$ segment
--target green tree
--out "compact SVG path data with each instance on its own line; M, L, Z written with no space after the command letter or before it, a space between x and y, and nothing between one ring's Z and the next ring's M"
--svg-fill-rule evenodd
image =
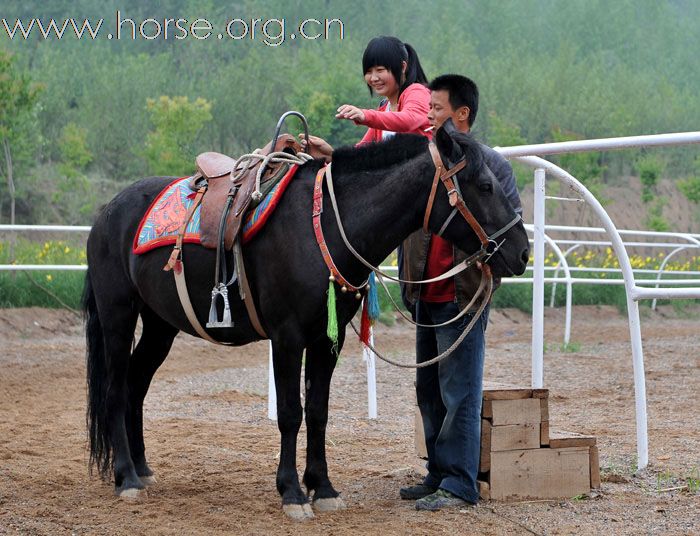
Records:
M670 225L663 215L663 209L668 201L665 197L659 197L649 208L647 217L645 221L647 228L653 231L661 232L670 231Z
M61 176L56 182L51 198L56 211L62 222L69 224L79 224L92 214L99 201L99 196L95 188L88 179L85 172L93 157L87 146L87 130L73 123L68 123L63 129L58 144L61 160L57 167Z
M192 102L185 96L175 97L162 96L157 99L148 99L147 108L149 112L154 129L148 133L146 140L146 148L144 154L148 163L150 172L157 175L181 175L190 171L193 167L194 157L194 141L206 123L212 120L211 105L206 99L198 98Z
M82 174L87 166L93 159L92 155L87 146L87 130L73 123L68 123L63 129L59 142L59 147L61 155L61 162L59 165L59 169L63 175L71 177Z
M498 115L495 111L490 111L488 115L486 123L486 138L490 146L499 147L517 146L527 144L526 140L521 133L521 128L517 125L506 120ZM531 168L517 162L513 161L512 165L516 179L516 183L517 187L520 192L529 184L533 181L533 173Z
M15 157L20 153L24 152L32 141L32 127L35 123L34 108L40 87L32 83L27 74L21 71L16 64L13 56L0 48L0 145L1 149L0 160L0 173L4 176L8 190L10 202L10 224L14 224L16 217L16 199L15 172L24 159L13 158L13 152Z

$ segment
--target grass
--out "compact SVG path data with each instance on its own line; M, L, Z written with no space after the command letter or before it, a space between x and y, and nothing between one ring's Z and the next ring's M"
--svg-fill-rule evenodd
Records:
M16 307L79 308L85 275L83 271L37 271L0 271L0 308ZM12 246L8 243L0 243L0 264L82 264L86 262L84 247L80 244L63 241L34 242L20 239Z
M688 486L688 490L692 493L697 493L700 489L700 469L696 466L691 470L690 474L686 477L686 481Z
M62 308L76 309L80 308L80 303L85 275L81 272L63 272L59 274L55 272L31 271L0 273L0 308L27 307Z
M672 473L667 469L657 474L656 479L656 493L662 493L673 491L687 491L692 494L696 494L700 489L700 469L696 466L692 468L687 476L680 477Z

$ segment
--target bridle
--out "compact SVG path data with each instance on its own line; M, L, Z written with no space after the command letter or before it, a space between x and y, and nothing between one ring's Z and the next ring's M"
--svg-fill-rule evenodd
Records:
M339 232L348 250L363 264L376 274L396 309L410 322L418 326L433 328L449 324L461 318L475 303L479 295L485 292L478 309L467 326L450 348L434 358L424 362L410 365L392 360L383 356L369 343L369 348L381 359L399 367L410 368L423 368L440 361L449 355L466 337L489 303L493 287L493 280L490 268L486 263L505 241L495 241L521 220L519 214L498 231L488 236L466 205L458 185L452 178L467 165L465 156L453 168L446 168L435 145L431 140L429 148L436 170L424 217L424 230L427 227L437 191L438 180L442 181L446 188L450 204L453 210L441 227L439 234L443 233L457 212L463 216L481 242L481 248L459 264L440 276L426 280L404 280L390 276L364 259L352 246L346 236L340 216L335 195L330 163L318 170L314 186L312 219L315 235L325 263L330 273L329 281L338 283L344 293L352 291L357 299L362 299L362 290L367 288L368 280L358 286L351 285L339 272L332 258L324 237L321 224L321 215L323 211L323 182L325 177ZM382 277L398 282L418 284L432 283L452 277L477 262L481 261L482 278L478 289L471 301L458 315L444 323L436 325L425 325L417 323L403 313L391 297ZM350 322L354 330L360 335L354 325Z
M423 229L426 233L430 232L428 226L430 217L435 200L438 182L442 182L446 188L450 205L453 209L436 235L441 236L451 222L455 215L459 212L477 236L481 244L481 248L476 253L478 261L487 262L500 248L505 241L497 242L496 239L503 235L521 220L521 216L518 214L502 228L489 237L471 212L464 201L457 181L453 180L454 176L466 166L466 158L462 157L452 168L447 168L444 164L436 145L431 141L428 146L436 170L426 208L423 223Z
M436 170L424 216L424 229L426 229L434 203L439 179L447 189L450 205L454 207L452 213L447 217L440 230L439 234L443 233L458 211L467 222L480 240L481 248L441 276L424 280L405 280L389 275L367 261L356 251L347 238L340 216L334 190L331 168L332 163L320 168L316 176L313 197L313 227L319 247L332 279L338 282L343 292L352 291L359 300L361 297L360 290L366 286L367 280L359 285L352 285L340 273L333 261L324 238L321 223L321 215L323 211L323 181L326 181L338 228L346 247L360 262L379 276L400 283L427 284L450 278L463 271L478 261L484 265L490 258L505 242L496 240L520 221L522 217L518 214L503 227L491 235L487 235L465 203L458 185L452 178L467 165L464 156L453 168L447 168L444 164L435 144L431 140L429 148Z

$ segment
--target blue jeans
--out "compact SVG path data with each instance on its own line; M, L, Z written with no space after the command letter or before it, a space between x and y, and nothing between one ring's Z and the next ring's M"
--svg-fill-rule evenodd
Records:
M480 457L482 386L485 346L485 334L489 311L487 307L470 332L454 352L439 363L417 370L416 392L418 404L421 412L428 456L428 474L423 483L429 486L443 489L471 503L477 504L479 497L477 479ZM458 321L443 327L435 328L417 328L416 343L417 363L424 362L443 352L453 344L474 316L467 314ZM459 308L455 302L433 303L418 301L415 321L425 324L440 324L459 314Z

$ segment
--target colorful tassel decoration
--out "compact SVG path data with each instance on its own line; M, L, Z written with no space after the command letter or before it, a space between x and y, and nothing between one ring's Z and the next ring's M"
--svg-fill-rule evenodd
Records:
M327 336L333 343L333 350L337 355L338 339L338 327L336 307L336 299L334 278L330 277L329 283L327 307L328 307L328 313Z
M366 346L368 346L370 342L370 328L373 323L370 318L369 313L368 300L367 296L364 297L361 318L360 337L360 341Z
M368 311L369 317L373 323L379 318L380 314L380 309L374 272L371 272L369 276L369 290L365 300L368 300Z

